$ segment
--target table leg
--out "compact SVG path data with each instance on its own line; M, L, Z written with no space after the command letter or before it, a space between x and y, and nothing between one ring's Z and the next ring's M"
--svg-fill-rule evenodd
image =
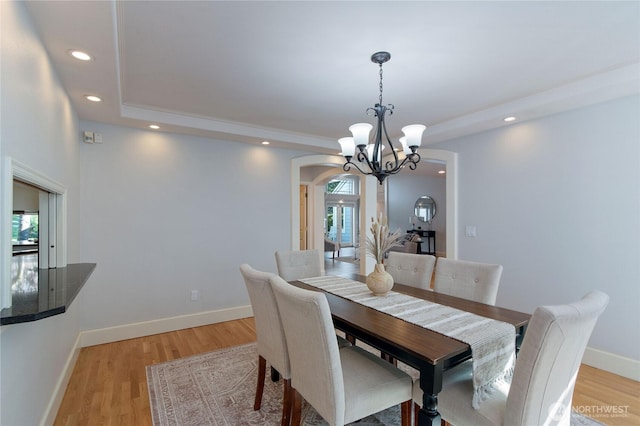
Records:
M418 426L440 426L441 422L441 417L436 405L438 405L437 394L442 390L442 376L443 372L442 365L430 366L421 368L420 373L420 386L423 392L423 397L422 406L418 413Z

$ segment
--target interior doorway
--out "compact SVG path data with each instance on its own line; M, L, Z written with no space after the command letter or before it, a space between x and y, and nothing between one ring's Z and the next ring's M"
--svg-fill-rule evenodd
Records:
M326 234L327 239L336 243L341 247L352 247L357 239L356 233L357 227L356 216L357 216L355 203L342 203L328 202L325 212Z
M418 150L422 158L442 161L446 166L446 195L445 199L446 209L446 258L458 259L458 250L457 243L458 237L457 186L457 156L456 152L426 148L422 148ZM311 166L342 168L345 159L340 156L319 154L299 157L292 159L291 188L291 215L292 219L291 228L291 249L295 250L300 248L300 214L299 210L300 200L299 188L301 181L301 169ZM378 186L373 178L362 179L360 197L360 217L361 239L367 234L365 226L367 218L375 216L377 211L376 198L376 193ZM314 212L313 217L323 217L324 202L317 211L314 201L310 201L308 209ZM320 247L323 230L319 229L319 236L314 229L312 232L314 244ZM306 181L310 182L314 180L305 176Z

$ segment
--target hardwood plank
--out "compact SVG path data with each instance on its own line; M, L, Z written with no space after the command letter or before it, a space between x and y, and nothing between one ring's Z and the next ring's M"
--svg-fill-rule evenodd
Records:
M151 426L150 406L146 381L146 366L156 363L255 341L255 325L252 318L165 333L85 348L81 350L56 419L54 426L97 425L112 425ZM597 420L610 426L640 424L640 383L583 364L579 372L572 405L577 409L606 410L610 407L626 407L626 415L615 417L590 414Z
M81 350L54 424L58 426L87 425L151 425L151 416L146 377L146 366L188 356L255 341L255 325L252 317L240 320L143 337L84 348Z
M583 364L578 374L572 402L574 409L605 424L614 426L619 425L640 425L640 382L629 379Z

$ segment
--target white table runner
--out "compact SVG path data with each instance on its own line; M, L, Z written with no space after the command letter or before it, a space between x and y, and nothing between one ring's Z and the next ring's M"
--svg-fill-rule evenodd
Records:
M385 313L469 344L472 352L474 394L472 405L476 409L498 381L510 379L515 365L515 329L513 325L421 299L392 291L384 296L374 296L364 283L337 276L324 276L303 279L299 280L304 283Z

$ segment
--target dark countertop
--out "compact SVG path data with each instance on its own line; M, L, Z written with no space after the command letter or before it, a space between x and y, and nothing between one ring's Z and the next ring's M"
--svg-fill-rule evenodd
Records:
M96 263L87 263L69 264L65 267L50 269L37 269L37 255L21 255L12 257L12 306L1 310L0 317L0 325L6 325L34 321L63 313L67 310L96 267Z

